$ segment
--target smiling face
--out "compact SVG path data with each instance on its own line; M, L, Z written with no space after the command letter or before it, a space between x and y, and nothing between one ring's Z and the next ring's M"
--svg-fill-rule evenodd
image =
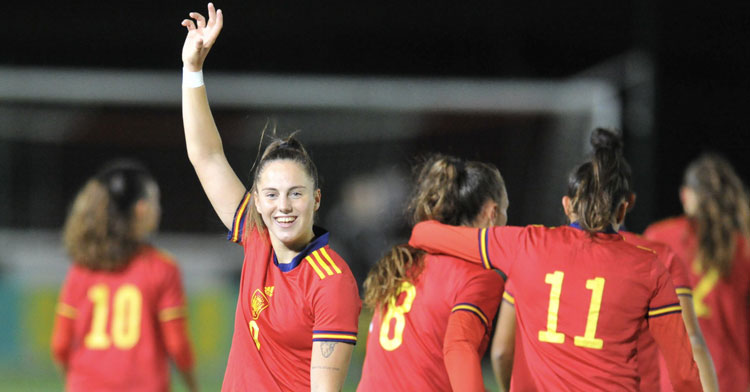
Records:
M318 209L320 201L320 190L315 188L314 183L301 164L288 159L270 161L264 165L256 183L255 206L270 234L273 246L277 254L281 251L288 250L298 252L304 248L314 236L313 231L313 222L314 212Z

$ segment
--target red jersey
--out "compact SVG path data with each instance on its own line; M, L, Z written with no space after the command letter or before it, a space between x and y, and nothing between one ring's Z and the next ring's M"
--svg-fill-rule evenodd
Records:
M235 215L233 230L229 234L230 240L241 243L245 251L233 337L222 389L224 391L267 391L310 390L310 367L313 341L331 341L355 344L357 340L357 324L361 305L356 282L346 262L328 246L329 233L316 229L316 237L289 264L278 264L267 231L262 235L256 228L249 233L245 233L245 212L252 199L247 193Z
M746 391L750 385L750 316L747 299L750 294L750 258L746 242L738 234L736 254L729 275L721 278L715 270L703 271L696 261L697 241L695 230L686 216L666 220L650 225L644 234L649 239L668 244L676 252L688 271L690 281L694 288L693 297L696 314L708 348L711 354L717 374L721 391Z
M74 320L73 336L70 355L67 362L66 391L120 390L169 391L169 377L168 356L160 329L160 323L185 316L185 298L179 270L173 259L151 246L144 246L124 269L116 272L90 270L73 263L63 285L57 309L58 315Z
M384 309L375 311L370 325L363 371L358 391L451 391L451 386L444 362L443 345L449 318L452 312L463 311L470 312L480 320L485 328L485 337L478 353L480 359L486 350L492 323L498 308L503 289L503 280L498 273L482 269L453 257L433 255L425 255L424 268L414 282L403 282L398 298Z
M636 355L636 341L643 324L648 321L655 329L666 323L683 328L673 334L680 353L688 358L680 358L678 374L686 390L701 390L700 383L680 314L680 307L669 275L652 250L640 248L626 242L617 233L590 233L572 226L549 228L539 226L519 227L496 227L481 230L441 225L436 222L423 222L414 227L410 245L435 253L445 253L497 268L506 274L516 289L515 296L518 334L534 383L539 390L638 390L638 375ZM668 339L661 328L654 334L665 343ZM657 322L656 318L670 318L663 323Z

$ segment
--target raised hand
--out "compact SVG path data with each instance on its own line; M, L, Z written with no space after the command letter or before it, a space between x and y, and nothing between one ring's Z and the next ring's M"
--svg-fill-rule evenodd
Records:
M201 70L206 57L211 48L215 42L223 26L223 14L221 10L216 10L212 3L208 3L208 22L201 13L193 12L188 13L191 19L186 19L182 21L181 25L186 27L188 31L183 47L182 56L183 65L187 71L197 71Z

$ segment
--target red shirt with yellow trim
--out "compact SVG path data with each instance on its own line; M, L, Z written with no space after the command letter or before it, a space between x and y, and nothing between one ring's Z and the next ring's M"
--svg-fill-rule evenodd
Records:
M169 391L169 375L168 356L159 326L161 322L185 316L185 298L179 269L171 257L151 246L144 246L124 269L114 272L90 270L76 264L70 268L62 288L57 310L58 315L74 320L74 330L66 376L66 391L118 390Z
M658 242L651 241L637 234L625 231L619 231L625 240L633 244L649 248L656 252L658 260L665 266L669 273L678 296L692 297L692 291L686 268L669 246ZM640 387L641 391L658 391L660 387L660 369L659 360L661 356L656 343L648 330L648 326L644 324L643 329L638 341L638 367L641 378ZM663 378L668 380L666 373Z
M696 264L697 240L695 230L687 217L677 217L655 223L648 227L644 234L646 238L668 244L676 253L688 271L690 282L694 288L693 297L696 314L708 348L711 354L716 369L721 391L746 391L750 385L750 315L747 299L750 295L750 250L742 237L738 234L736 254L729 275L723 278L715 271L704 271ZM662 384L669 391L671 386Z
M478 318L484 327L485 338L478 352L480 359L486 350L492 325L503 290L503 280L497 272L485 270L453 257L429 254L424 256L424 268L414 282L406 282L402 284L398 298L382 311L376 310L370 325L367 343L367 352L358 391L451 391L451 384L444 364L443 344L450 315L454 312L469 312Z
M680 307L669 275L652 250L640 248L626 242L616 233L590 233L572 226L549 228L539 226L517 227L506 226L480 230L442 225L433 221L419 223L413 230L410 245L435 253L444 253L497 268L506 273L515 288L517 331L536 388L540 390L638 390L638 373L636 355L636 341L643 324L650 317L679 317ZM684 369L694 387L700 388L696 368L690 357Z
M356 282L346 262L328 246L329 233L315 228L316 236L290 264L279 264L272 249L268 232L262 234L255 229L247 234L244 223L246 208L250 201L248 192L235 215L235 222L229 238L242 244L245 251L233 337L222 389L224 391L295 391L310 390L310 367L313 341L328 341L355 344L357 339L357 324L361 305Z

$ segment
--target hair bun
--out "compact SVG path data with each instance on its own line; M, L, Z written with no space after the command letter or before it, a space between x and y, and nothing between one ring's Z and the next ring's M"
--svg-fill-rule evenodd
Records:
M595 150L605 149L610 150L622 150L623 146L623 142L619 133L613 130L602 128L597 128L591 133L590 143Z

